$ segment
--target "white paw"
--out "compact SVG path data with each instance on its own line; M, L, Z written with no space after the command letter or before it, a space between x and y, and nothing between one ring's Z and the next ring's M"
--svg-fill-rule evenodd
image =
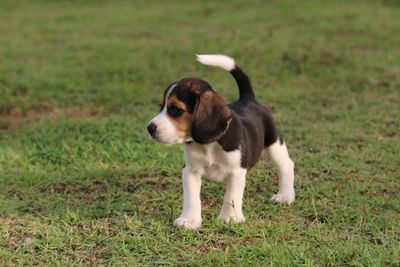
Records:
M224 205L221 210L219 215L217 219L220 220L221 220L226 223L231 223L229 222L236 223L240 223L245 221L245 218L241 210L239 211L235 211L232 207Z
M201 219L199 220L192 219L188 218L180 217L174 221L173 225L180 227L182 227L185 229L196 229L200 227L201 225Z
M292 193L284 193L286 194L280 193L276 194L271 197L270 202L277 203L285 203L290 205L295 199L295 195L294 192Z
M240 223L245 221L245 217L242 215L237 215L239 216L233 215L221 215L221 213L218 217L218 220L221 220L226 223Z

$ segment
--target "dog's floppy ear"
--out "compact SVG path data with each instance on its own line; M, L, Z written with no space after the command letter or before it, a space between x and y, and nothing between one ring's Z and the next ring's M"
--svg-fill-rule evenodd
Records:
M224 134L228 127L231 119L231 113L229 109L222 98L213 91L209 90L202 93L198 98L193 117L192 130L192 137L194 141L201 144L205 144L210 143L217 140Z

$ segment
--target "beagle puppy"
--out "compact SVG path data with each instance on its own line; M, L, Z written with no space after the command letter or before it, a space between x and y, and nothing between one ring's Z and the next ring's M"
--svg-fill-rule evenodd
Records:
M295 200L294 179L294 163L289 157L287 147L278 133L270 112L257 101L249 79L245 73L238 67L233 59L224 55L197 55L197 60L204 64L219 67L229 71L237 83L239 90L239 99L233 103L227 104L212 88L206 81L196 78L185 78L173 83L167 87L160 104L161 110L150 122L147 127L148 132L155 141L166 145L183 144L185 164L182 171L183 193L183 209L181 215L174 221L174 225L189 229L195 229L201 226L202 221L200 196L202 176L221 182L226 182L226 191L221 210L217 218L227 223L231 222L238 223L246 221L242 210L246 173L255 165L264 149L268 151L271 158L278 170L279 180L279 192L271 197L271 202L291 204Z

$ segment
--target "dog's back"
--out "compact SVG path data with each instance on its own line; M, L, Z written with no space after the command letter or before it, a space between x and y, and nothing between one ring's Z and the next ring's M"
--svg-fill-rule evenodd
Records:
M239 89L239 99L228 105L233 112L233 114L230 131L226 133L226 140L221 140L223 147L225 143L232 145L235 139L240 142L240 149L245 156L242 165L247 168L251 168L256 163L264 149L274 143L279 139L278 133L271 114L265 107L257 102L250 80L243 70L238 66L232 58L224 55L197 55L197 60L204 64L222 68L230 72L236 81Z

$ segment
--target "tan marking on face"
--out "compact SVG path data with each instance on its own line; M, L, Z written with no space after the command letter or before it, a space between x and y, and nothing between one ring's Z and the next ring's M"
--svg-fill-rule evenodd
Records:
M183 110L182 114L180 116L176 117L169 116L177 131L177 135L182 138L185 138L190 137L192 121L192 116L193 115L188 112L187 111L186 104L178 99L175 95L173 95L168 99L167 103L167 107L175 106Z
M177 95L171 95L167 101L167 107L173 106L174 105L181 109L182 109L186 111L186 104L178 99L176 96Z

